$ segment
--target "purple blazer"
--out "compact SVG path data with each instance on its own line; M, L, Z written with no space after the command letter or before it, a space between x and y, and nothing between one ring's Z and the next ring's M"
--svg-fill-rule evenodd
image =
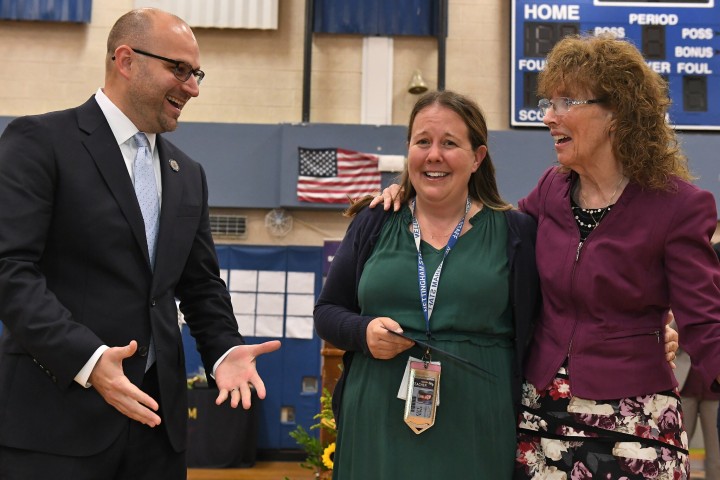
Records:
M538 221L536 255L541 284L543 307L525 366L526 379L539 388L545 388L567 357L573 394L586 399L613 399L671 390L677 385L673 372L664 358L664 320L671 307L678 325L681 343L696 364L705 384L709 386L720 373L720 265L710 242L718 221L712 194L674 177L671 191L648 191L631 182L599 225L580 247L579 231L570 208L570 193L577 176L560 172L556 166L544 173L535 189L518 206Z

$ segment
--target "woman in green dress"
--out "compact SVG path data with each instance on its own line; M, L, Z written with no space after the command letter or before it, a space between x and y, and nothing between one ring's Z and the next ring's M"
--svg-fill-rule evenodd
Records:
M487 124L477 104L465 96L446 91L423 95L412 110L408 131L408 159L402 177L402 207L398 213L366 208L370 197L354 203L347 212L354 218L334 259L315 311L315 326L320 337L345 351L343 376L334 393L338 431L334 478L342 480L366 479L511 478L515 453L515 409L521 388L523 352L530 335L538 297L534 252L535 224L529 217L515 210L500 197L487 147Z

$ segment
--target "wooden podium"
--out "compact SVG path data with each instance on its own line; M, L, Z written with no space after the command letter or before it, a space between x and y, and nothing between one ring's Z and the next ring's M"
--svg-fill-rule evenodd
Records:
M321 349L321 377L322 389L326 389L332 394L339 378L342 373L342 358L344 351L337 348L327 342L323 341ZM320 438L323 445L335 440L331 438L331 434L323 429L320 429Z

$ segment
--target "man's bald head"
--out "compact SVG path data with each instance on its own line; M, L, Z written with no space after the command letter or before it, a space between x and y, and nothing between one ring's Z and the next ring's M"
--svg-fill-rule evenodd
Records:
M116 49L121 45L128 45L137 48L147 48L147 44L152 42L155 35L154 29L157 23L157 20L161 19L186 26L189 30L187 23L179 17L170 13L154 8L141 8L129 11L118 19L113 26L108 36L107 43L107 60L109 64Z

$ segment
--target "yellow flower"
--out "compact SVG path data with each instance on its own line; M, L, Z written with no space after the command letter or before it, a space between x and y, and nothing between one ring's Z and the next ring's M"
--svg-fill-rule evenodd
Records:
M325 448L322 458L323 463L328 469L332 470L334 465L333 459L336 448L336 444L337 443L333 442Z
M327 429L332 431L336 431L336 427L334 418L322 418L320 421L321 425Z

